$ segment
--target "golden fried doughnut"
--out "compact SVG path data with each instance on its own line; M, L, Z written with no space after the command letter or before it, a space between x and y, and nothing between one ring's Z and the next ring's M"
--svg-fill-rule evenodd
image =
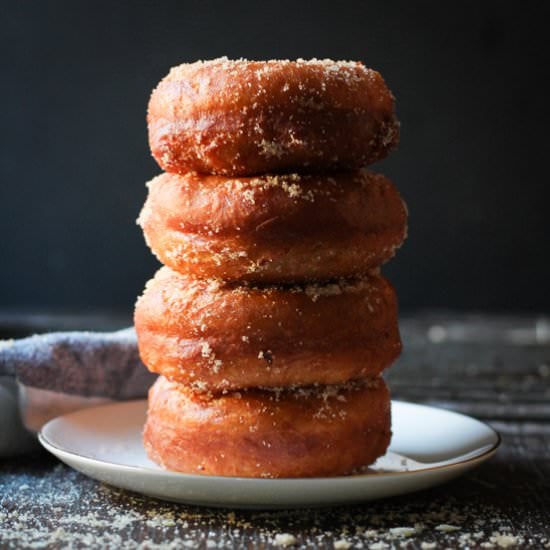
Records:
M390 259L405 237L407 218L406 208L393 184L384 176L362 170L330 176L285 175L232 178L220 176L203 176L193 173L182 176L164 173L148 183L149 195L139 219L147 242L160 261L178 271L198 277L270 283L300 282L362 275Z
M366 67L360 62L338 62L330 60L272 60L263 62L220 58L214 60L181 65L173 68L152 93L148 109L149 142L153 156L165 171L175 173L197 172L224 175L250 175L296 171L317 171L360 168L383 158L398 144L399 126L394 114L394 98L379 73Z
M340 384L352 379L374 377L391 364L400 353L401 346L397 322L396 292L382 276L372 274L358 281L296 287L269 287L259 288L225 284L215 280L201 280L180 274L163 266L147 284L144 294L137 301L134 320L141 358L150 370L178 382L190 385L196 390L220 391L253 387L287 387L317 384Z
M161 376L150 390L148 414L144 432L145 447L151 460L168 469L193 474L268 478L333 476L349 474L371 464L386 451L390 438L390 401L388 389L381 379L351 383L344 386L313 387L291 391L250 390L216 396L195 393L186 386L171 382Z

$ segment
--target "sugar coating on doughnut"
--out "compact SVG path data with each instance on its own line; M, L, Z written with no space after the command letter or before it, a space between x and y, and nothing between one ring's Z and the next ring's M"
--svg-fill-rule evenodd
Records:
M153 91L148 108L149 141L153 155L161 167L168 172L183 173L190 171L213 174L236 175L249 175L273 172L309 171L358 168L381 159L396 146L399 138L399 125L394 113L394 98L379 73L358 62L310 59L254 61L244 59L232 60L224 58L175 66Z
M281 389L270 391L256 389L229 393L216 396L195 393L187 387L160 377L150 391L148 415L144 433L145 447L151 459L168 469L195 474L270 478L345 475L365 468L386 451L390 437L390 402L388 389L381 379L357 381L338 386L317 386L295 390Z
M340 384L353 379L374 377L391 365L400 353L401 345L397 321L397 300L392 286L376 272L358 280L337 280L330 283L263 287L224 283L218 280L200 280L163 267L147 285L144 293L137 301L134 319L141 358L150 370L161 374L172 380L189 385L196 391L218 392L253 387L287 387L317 384Z
M215 277L230 281L246 281L272 284L359 276L389 260L406 237L407 225L407 208L393 184L384 176L362 169L354 172L328 175L272 175L235 178L216 176L161 174L148 183L149 194L138 220L143 229L146 241L160 261L178 271L203 278Z

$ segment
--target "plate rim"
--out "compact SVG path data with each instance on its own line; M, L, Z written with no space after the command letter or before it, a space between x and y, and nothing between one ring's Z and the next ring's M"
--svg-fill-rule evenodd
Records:
M85 411L89 413L95 410L111 407L126 406L141 403L146 403L148 399L136 399L105 404L78 410L53 418L43 425L38 434L38 440L44 448L56 456L63 455L70 458L76 458L86 464L148 475L158 475L179 479L212 481L224 483L233 482L267 486L284 482L289 483L314 484L348 483L362 479L372 479L393 478L405 476L412 476L424 473L450 470L485 461L495 454L502 443L502 436L493 426L481 420L463 413L431 405L400 400L391 400L392 405L395 403L439 411L464 418L481 424L495 436L495 442L487 449L477 455L457 461L419 469L414 469L394 472L364 473L340 476L320 477L277 478L273 479L231 476L200 475L161 469L156 469L145 466L137 466L104 460L88 456L62 448L48 439L44 432L47 427L54 422ZM54 453L50 448L55 449Z

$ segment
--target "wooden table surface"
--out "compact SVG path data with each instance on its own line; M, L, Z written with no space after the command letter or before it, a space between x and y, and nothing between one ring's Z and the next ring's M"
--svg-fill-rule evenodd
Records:
M496 456L472 472L444 486L413 494L355 506L307 510L261 511L218 510L166 503L109 487L71 470L43 451L0 462L0 546L8 548L227 548L272 548L290 544L294 548L365 548L379 550L390 548L550 548L550 322L548 318L439 314L404 316L401 323L405 352L387 376L394 398L436 405L470 414L491 424L500 432L504 441Z

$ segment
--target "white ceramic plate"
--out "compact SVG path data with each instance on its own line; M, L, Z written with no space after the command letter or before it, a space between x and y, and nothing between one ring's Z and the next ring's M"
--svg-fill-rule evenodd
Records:
M65 463L91 477L115 486L166 500L190 504L239 508L281 508L336 505L371 500L421 490L450 480L473 468L492 456L500 443L500 436L487 425L469 417L437 408L396 401L392 401L392 423L393 437L389 452L376 463L368 473L346 477L285 479L256 479L190 475L162 470L146 457L141 438L146 409L146 401L133 401L102 406L70 413L50 421L42 428L39 438L42 445Z

